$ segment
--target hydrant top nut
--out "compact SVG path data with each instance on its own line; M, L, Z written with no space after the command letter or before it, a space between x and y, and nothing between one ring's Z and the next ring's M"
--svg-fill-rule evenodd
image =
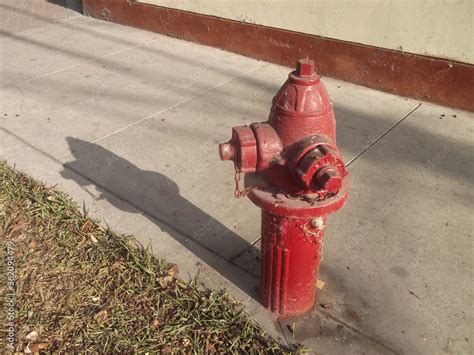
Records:
M297 75L301 77L305 77L313 75L315 71L315 65L314 61L307 59L302 59L297 61L296 74Z

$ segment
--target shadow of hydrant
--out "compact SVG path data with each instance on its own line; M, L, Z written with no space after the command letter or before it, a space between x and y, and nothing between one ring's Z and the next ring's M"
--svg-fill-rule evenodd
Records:
M182 244L199 258L222 274L230 281L252 297L257 298L254 286L242 282L243 278L238 276L246 270L238 270L226 261L234 250L243 250L250 247L249 243L214 218L180 195L179 187L176 182L159 172L143 170L129 161L104 148L99 145L68 136L67 141L74 158L74 160L64 164L64 170L60 173L64 178L73 180L83 188L96 199L104 199L120 210L131 213L139 213L146 217ZM91 192L87 187L95 187L97 192ZM250 269L256 268L256 264L250 265ZM259 253L247 253L252 256ZM195 243L189 242L191 238Z

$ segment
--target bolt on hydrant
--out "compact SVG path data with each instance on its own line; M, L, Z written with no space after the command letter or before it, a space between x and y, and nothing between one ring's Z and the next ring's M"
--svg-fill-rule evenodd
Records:
M261 274L260 301L268 309L282 317L295 316L308 311L315 303L316 285L327 216L341 208L347 199L349 187L346 168L336 143L335 119L332 105L327 92L315 70L314 61L303 59L297 62L296 70L290 73L288 78L273 99L269 119L265 122L232 128L232 137L230 141L219 145L219 152L222 160L233 160L236 172L236 197L247 196L262 209L261 242ZM241 190L239 186L241 173L254 173L256 183Z

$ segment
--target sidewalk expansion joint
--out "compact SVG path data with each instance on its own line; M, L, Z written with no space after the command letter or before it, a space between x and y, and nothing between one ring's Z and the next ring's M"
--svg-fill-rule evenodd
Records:
M261 237L258 237L256 240L249 244L250 245L243 250L234 256L231 257L227 260L232 263L246 252L252 247L256 244L261 240ZM257 277L256 275L253 276Z
M406 119L413 113L421 106L422 106L422 103L419 103L419 104L399 120L387 129L377 138L370 143L360 152L357 155L350 159L350 160L346 165L346 167L348 167L357 159L366 152L373 146L377 143L382 139Z
M374 337L363 332L362 332L356 328L349 324L332 315L329 312L321 310L318 307L317 312L329 318L343 326L349 329L355 333L365 337L369 340L377 344L396 355L400 353Z
M82 65L92 63L114 55L119 54L141 47L149 45L157 41L161 40L161 38L156 38L156 39L143 43L138 44L138 45L125 48L121 50L116 51L94 58L89 59L57 70L50 72L44 74L33 78L27 79L15 84L19 85L33 81L39 79L58 73L71 69L75 68Z
M220 83L217 85L202 91L175 104L166 108L151 114L125 126L107 134L92 141L88 144L75 151L72 151L60 157L61 160L68 157L74 153L78 151L86 148L91 145L108 138L127 129L137 125L143 122L156 117L188 102L209 92L233 81L249 75L262 69L269 64L266 64L259 67L248 72L232 78Z

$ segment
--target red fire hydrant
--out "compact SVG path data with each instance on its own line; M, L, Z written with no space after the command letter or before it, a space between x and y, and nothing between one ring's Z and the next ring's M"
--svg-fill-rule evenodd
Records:
M251 200L262 209L261 246L262 257L260 299L264 306L282 317L299 315L310 309L315 302L316 284L321 255L324 232L327 216L342 207L347 199L349 187L346 168L336 144L335 119L332 105L327 92L315 70L313 60L302 59L273 99L268 121L233 128L231 141L218 145L221 160L233 160L236 172L236 196L248 195ZM256 172L261 181L241 191L239 187L240 173Z

